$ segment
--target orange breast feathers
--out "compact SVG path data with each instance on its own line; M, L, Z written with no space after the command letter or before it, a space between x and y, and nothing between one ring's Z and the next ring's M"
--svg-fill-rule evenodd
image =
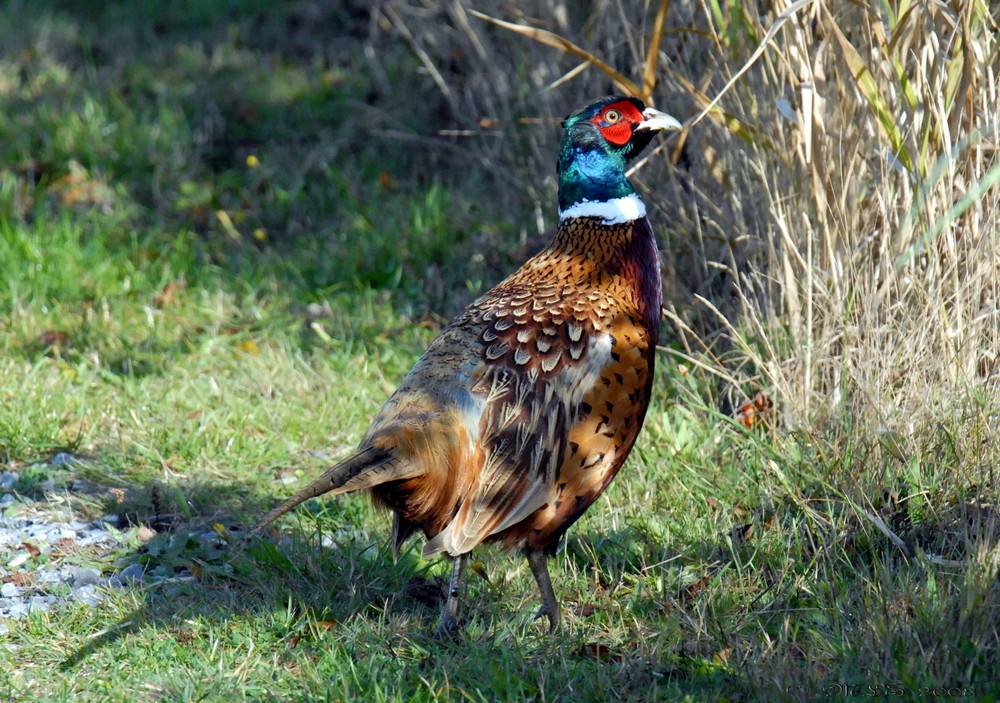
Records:
M418 468L403 481L375 490L376 497L427 534L425 553L464 554L489 538L543 549L555 541L605 489L625 460L642 425L651 385L655 333L645 326L647 312L626 266L610 272L598 258L549 249L475 303L441 333L379 413L364 443L392 452L397 459ZM530 275L531 286L521 282Z
M424 530L428 538L425 555L443 551L453 555L465 553L487 539L498 538L511 543L547 543L566 530L603 491L623 463L641 426L651 373L651 349L648 336L630 315L621 314L612 300L603 300L609 323L596 326L594 320L528 321L514 314L515 323L507 327L505 314L483 314L480 329L482 356L478 364L465 363L466 373L439 374L434 367L454 360L454 355L432 347L379 415L367 442L421 468L418 475L375 492L387 505ZM432 383L433 389L418 393L417 386Z

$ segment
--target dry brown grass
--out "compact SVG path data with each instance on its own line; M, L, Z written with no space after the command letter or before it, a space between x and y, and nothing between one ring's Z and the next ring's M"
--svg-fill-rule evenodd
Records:
M873 427L907 431L974 391L996 396L1000 340L997 161L998 53L995 22L982 2L963 3L956 11L940 4L892 3L886 13L875 3L847 5L813 2L800 9L781 29L758 61L722 98L713 115L646 163L638 177L664 236L672 322L686 352L746 393L758 386L779 397L784 425L799 429L846 412L863 417ZM521 26L530 39L476 19L460 2L437 14L396 7L390 15L426 53L428 65L452 66L435 77L471 130L485 117L505 131L503 138L472 147L516 182L528 181L527 173L548 173L557 129L511 129L518 118L558 115L585 98L628 82L683 118L695 113L739 70L784 8L770 4L736 13L706 0L689 3L635 5L611 1L590 9L541 3L480 7L486 15ZM534 146L529 162L510 163L511 140L526 134ZM551 192L536 193L539 231L547 227ZM580 60L580 50L607 64L601 71ZM552 48L563 40L573 53Z
M874 670L889 676L906 656L936 658L932 651L903 656L924 636L906 594L934 589L935 571L952 570L940 616L965 601L987 614L997 607L998 534L995 514L1000 372L1000 145L997 23L986 3L817 3L801 6L709 115L645 162L637 177L662 243L674 340L664 352L704 382L681 389L689 406L728 412L761 389L776 400L779 420L767 444L778 459L760 486L762 504L782 495L805 518L807 543L823 545L784 589L830 590L830 608L845 608L845 636ZM768 3L737 7L702 0L670 3L605 2L589 8L531 2L478 8L485 15L523 28L478 22L457 2L436 18L461 30L444 37L438 26L401 11L417 41L464 57L449 80L462 116L489 118L505 138L481 144L481 158L518 182L537 182L537 173L550 174L558 131L551 125L528 131L516 119L559 115L581 101L628 84L683 120L696 114L739 72L786 6ZM762 645L742 659L763 688L804 678L803 696L831 674L821 662L838 661L837 640L819 633L774 640L762 629ZM979 653L996 652L997 628L962 613L955 614L955 640L974 642ZM900 551L902 564L858 569L855 536ZM544 191L524 194L535 201L539 234L546 227L555 185L551 176ZM961 679L960 653L925 671L929 680ZM531 140L530 159L515 161L507 152L520 136ZM883 613L852 610L870 599ZM790 481L781 471L805 470Z

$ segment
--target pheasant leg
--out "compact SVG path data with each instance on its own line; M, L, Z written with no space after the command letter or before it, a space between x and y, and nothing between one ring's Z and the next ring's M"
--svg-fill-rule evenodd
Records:
M447 636L453 638L457 635L459 629L460 603L463 588L464 570L467 555L463 554L453 557L453 565L448 587L447 597L442 614L442 621L437 634L441 637Z
M537 618L543 614L547 615L550 625L548 634L552 634L558 629L560 617L560 607L553 590L547 566L547 556L545 552L527 547L525 552L530 568L538 585L543 605L539 612Z

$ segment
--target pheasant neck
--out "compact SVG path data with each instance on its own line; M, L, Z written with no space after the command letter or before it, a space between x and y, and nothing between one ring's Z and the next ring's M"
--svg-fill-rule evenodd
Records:
M590 215L590 213L577 214L573 209L600 203L631 202L633 197L641 205L634 189L625 176L625 160L621 155L598 148L585 149L571 143L564 144L559 163L559 207L561 218ZM644 207L643 212L627 218L636 219L644 214ZM623 222L627 219L614 219L613 222Z
M659 318L662 295L659 254L654 235L647 219L643 217L626 223L606 224L592 217L562 219L548 251L540 255L544 259L554 259L595 285L614 280L630 289L644 323L654 333L659 327Z

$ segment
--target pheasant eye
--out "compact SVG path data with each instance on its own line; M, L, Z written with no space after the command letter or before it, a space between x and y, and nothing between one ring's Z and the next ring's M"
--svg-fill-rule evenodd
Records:
M611 109L605 112L603 116L603 120L609 124L614 124L620 121L622 115L619 111Z

